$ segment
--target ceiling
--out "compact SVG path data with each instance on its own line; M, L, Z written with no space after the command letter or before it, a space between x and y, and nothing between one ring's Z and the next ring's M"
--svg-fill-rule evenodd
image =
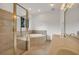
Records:
M29 13L29 15L32 15L41 13L52 12L50 11L54 12L56 10L60 10L60 7L62 3L19 3L20 5L27 9L28 9ZM0 8L6 10L10 12L13 12L13 4L11 3L0 3ZM25 13L26 15L25 10L21 9L23 8L17 7L17 14L21 16L25 15ZM53 6L50 6L50 4L53 4ZM30 7L31 9L32 10L29 9ZM39 10L40 10L40 11L39 12Z
M52 12L56 12L56 10L59 10L58 12L59 12L61 7L62 5L62 3L19 3L20 5L27 9L28 9L29 13L29 15L32 15L41 13ZM8 11L13 12L13 4L11 3L0 3L0 8ZM18 15L21 15L19 16L24 15L26 14L24 10L23 9L18 7L17 10ZM50 6L50 4L53 4L53 6ZM77 3L76 5L79 7L79 5Z
M28 9L29 13L31 14L35 14L39 13L48 12L53 11L57 9L60 9L61 4L59 3L54 3L53 6L50 6L50 3L26 3L28 4L24 3L19 3L20 5L27 9ZM51 2L51 4L52 4L52 3ZM40 12L39 11L40 9Z

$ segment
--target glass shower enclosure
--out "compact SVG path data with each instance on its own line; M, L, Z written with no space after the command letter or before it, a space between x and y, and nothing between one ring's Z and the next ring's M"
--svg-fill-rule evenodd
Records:
M27 27L28 23L27 20L28 22L28 10L23 7L19 4L15 3L0 3L0 54L3 55L8 55L21 54L26 51L28 51L28 25Z

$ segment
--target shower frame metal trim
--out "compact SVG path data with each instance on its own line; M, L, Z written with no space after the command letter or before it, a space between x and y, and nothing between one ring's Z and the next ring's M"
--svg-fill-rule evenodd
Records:
M26 11L26 20L28 20L28 10L19 4L15 3L13 3L13 35L14 45L13 43L14 47L13 50L14 48L14 54L17 54L17 39L16 35L17 29L17 17L16 19L17 14L16 10L17 8L16 7L17 5ZM26 33L29 33L28 32L28 27L26 27ZM28 46L26 45L26 49L27 47L29 51L29 49L28 47L29 47L29 43ZM25 38L28 39L28 36ZM26 35L27 35L28 34L26 34ZM27 42L26 41L26 43L27 43Z

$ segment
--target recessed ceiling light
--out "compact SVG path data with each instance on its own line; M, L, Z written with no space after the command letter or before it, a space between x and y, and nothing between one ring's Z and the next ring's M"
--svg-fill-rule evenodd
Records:
M53 5L55 4L50 4L51 7L55 6Z
M31 10L31 8L28 9Z
M38 9L38 12L40 12L40 9Z

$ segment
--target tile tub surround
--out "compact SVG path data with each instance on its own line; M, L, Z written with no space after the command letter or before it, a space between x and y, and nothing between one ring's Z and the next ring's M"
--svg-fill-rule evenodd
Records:
M12 27L13 25L12 20L13 22L12 18L12 14L4 10L0 9L0 54L6 54L6 53L5 51L11 50L12 52L7 53L8 54L13 54L13 32L12 30L13 28Z

